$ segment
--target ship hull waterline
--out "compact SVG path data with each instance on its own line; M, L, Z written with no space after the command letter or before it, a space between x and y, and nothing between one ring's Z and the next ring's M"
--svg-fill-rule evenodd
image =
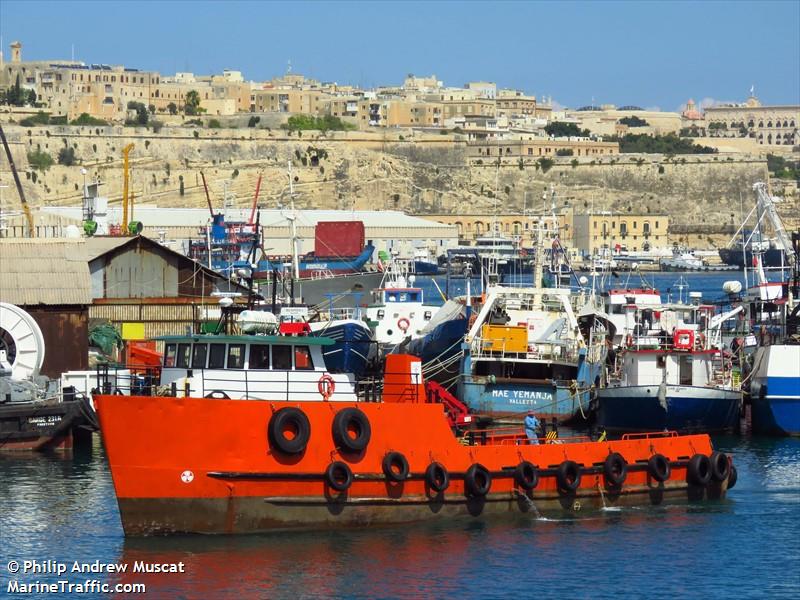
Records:
M475 518L498 514L556 511L571 513L616 505L648 505L723 497L727 480L698 488L687 483L687 459L695 453L712 454L709 436L653 437L620 441L530 445L524 442L466 446L453 436L440 405L411 403L285 402L192 398L97 396L98 413L125 534L130 536L179 533L250 533L295 528L314 529L408 523L432 519L463 517ZM285 407L304 412L310 423L310 437L302 453L290 456L275 450L267 432L274 414ZM371 424L371 438L365 450L348 454L331 440L335 415L348 408L358 408ZM616 489L604 480L603 462L610 452L618 452L630 463L624 485ZM568 493L559 489L556 470L566 460L574 460L582 469L577 489ZM354 476L347 491L335 492L324 472L335 462L347 464ZM400 482L391 481L382 469L387 456L398 451L407 459L410 474ZM655 452L665 455L672 465L671 477L663 485L651 479L646 462ZM533 491L525 491L516 480L513 470L524 460L539 466L540 479ZM491 474L490 490L480 497L469 492L468 473L478 463ZM424 475L433 461L445 466L450 476L449 486L441 493L433 493Z

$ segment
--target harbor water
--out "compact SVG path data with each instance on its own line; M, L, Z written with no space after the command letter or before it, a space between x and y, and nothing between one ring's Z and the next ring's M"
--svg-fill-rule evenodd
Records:
M8 586L13 579L21 583L98 580L110 584L145 584L145 598L459 598L604 597L800 598L800 438L715 437L715 448L732 454L739 473L738 483L723 501L578 512L563 517L539 515L534 505L529 513L484 520L469 518L399 527L236 536L185 536L127 539L123 536L111 477L100 437L96 435L91 448L68 453L0 455L0 597L15 597ZM126 573L9 573L10 563L53 561L58 564L105 563L128 565ZM691 291L701 291L706 299L721 299L723 282L742 274L685 275ZM679 274L649 275L648 281L677 300ZM135 564L182 564L182 573L133 573ZM616 287L642 287L637 276L622 275ZM430 300L434 300L435 286L420 278Z
M0 457L0 597L8 596L8 561L99 562L129 564L127 574L44 574L17 577L20 582L98 579L110 583L144 583L151 598L422 598L599 597L800 598L800 439L715 438L716 448L733 454L740 480L725 500L708 503L578 513L568 518L537 518L535 513L482 521L472 519L375 529L240 536L184 536L165 538L124 539L111 478L101 443L97 436L91 452L47 455L24 454ZM146 563L184 563L185 573L130 573L137 560Z

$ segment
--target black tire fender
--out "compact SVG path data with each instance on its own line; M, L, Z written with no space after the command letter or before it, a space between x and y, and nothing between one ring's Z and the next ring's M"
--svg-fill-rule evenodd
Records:
M711 478L713 481L720 482L725 481L730 476L730 462L728 456L723 453L714 451L710 457L710 464Z
M603 466L603 471L607 484L612 487L621 487L625 481L627 476L627 463L621 454L617 452L613 452L608 455L605 460Z
M559 490L566 492L573 492L579 488L581 480L581 467L575 461L565 460L556 468L556 478Z
M730 470L728 478L727 487L728 490L732 489L736 484L738 480L738 471L735 465L731 464L730 466Z
M476 463L470 466L467 470L464 477L465 487L465 491L469 496L476 497L482 497L487 495L491 489L492 479L490 472L482 464Z
M425 481L429 488L436 493L442 493L449 487L450 479L448 470L440 462L432 462L427 468L425 472Z
M212 399L230 399L229 395L225 392L221 390L214 390L205 395L205 398Z
M690 458L687 468L687 481L692 484L700 486L706 486L710 482L712 474L711 471L711 462L708 456L698 453Z
M670 477L671 473L671 466L669 460L663 455L657 453L650 457L647 464L647 471L650 477L659 483L667 481Z
M338 411L334 417L332 427L332 434L336 446L350 452L360 452L364 450L369 443L371 436L371 427L368 419L364 412L357 408L351 407ZM351 432L355 433L354 437Z
M538 485L539 479L539 472L537 467L532 463L528 461L521 461L514 470L514 480L520 487L527 491L533 490Z
M311 429L309 419L302 410L294 407L285 407L275 412L270 419L268 426L268 437L270 446L285 454L293 455L304 452L310 439ZM286 436L287 428L292 429L295 433L291 438Z
M382 464L382 470L388 481L401 482L408 478L409 472L409 463L403 454L399 452L389 452L384 457Z
M327 485L334 490L339 492L343 492L349 489L353 482L354 477L351 469L346 463L339 461L334 461L328 465L324 474Z

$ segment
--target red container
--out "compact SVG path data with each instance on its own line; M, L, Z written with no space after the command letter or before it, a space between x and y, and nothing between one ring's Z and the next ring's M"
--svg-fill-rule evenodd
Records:
M365 231L363 221L331 221L329 222L318 222L315 229L315 256L320 257L353 257L359 255L365 246Z

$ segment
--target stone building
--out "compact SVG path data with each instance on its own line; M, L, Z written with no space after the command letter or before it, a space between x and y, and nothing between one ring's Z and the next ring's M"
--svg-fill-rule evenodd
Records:
M603 250L611 250L626 249L633 252L652 250L669 246L669 217L664 214L616 214L607 212L574 215L574 245L583 255L588 256L603 254Z
M752 96L743 104L720 105L704 109L707 134L719 137L752 137L761 145L800 146L800 105L790 105L763 106L757 98Z
M511 139L478 141L468 144L467 153L471 160L476 161L495 160L499 157L516 160L525 159L552 158L559 156L590 157L615 154L619 154L619 146L617 142L603 142L586 139L556 138L531 138L525 139Z

